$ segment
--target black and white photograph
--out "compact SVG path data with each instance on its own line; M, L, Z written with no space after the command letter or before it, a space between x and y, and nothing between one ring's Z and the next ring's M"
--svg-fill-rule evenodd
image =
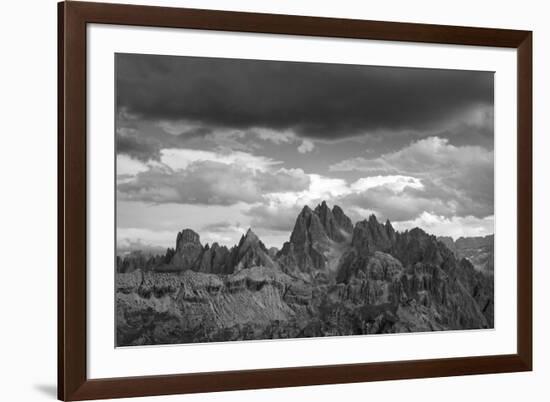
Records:
M443 331L490 330L494 328L494 232L494 72L479 71L120 53L115 55L116 242L115 281L115 346L133 346Z
M545 2L395 0L390 2L243 0L32 0L4 3L2 83L3 114L2 193L2 319L0 400L5 402L102 401L213 402L360 402L372 400L418 402L545 402L550 374L549 282L550 173L550 26Z

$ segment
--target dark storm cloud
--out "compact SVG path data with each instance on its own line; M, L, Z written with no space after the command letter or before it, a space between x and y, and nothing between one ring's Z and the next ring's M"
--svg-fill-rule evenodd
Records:
M190 143L196 139L203 138L211 134L213 130L202 127L193 127L174 134L168 134L163 130L159 128L143 130L139 128L139 122L126 120L124 117L118 116L116 138L116 150L117 154L124 154L134 158L145 162L151 159L159 161L161 154L161 149L166 148L181 148Z
M157 121L189 121L209 127L226 127L240 129L263 127L279 130L291 129L299 135L320 139L332 140L369 132L445 130L449 121L454 121L475 108L493 108L493 73L487 72L379 67L310 63L118 54L117 59L117 106L138 119Z
M160 160L160 143L157 141L150 141L146 140L141 137L133 135L121 135L119 132L116 137L116 148L118 154L124 154L145 162L149 160L149 159Z

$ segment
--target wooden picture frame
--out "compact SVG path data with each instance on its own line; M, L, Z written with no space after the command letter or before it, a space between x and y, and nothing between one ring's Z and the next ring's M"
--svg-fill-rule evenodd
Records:
M58 3L58 284L58 396L60 400L79 400L282 387L478 374L528 371L532 370L532 32L525 31L356 20L143 6L71 2ZM517 350L516 354L373 363L251 370L120 378L89 379L87 375L87 310L86 287L87 244L86 63L86 26L90 23L228 31L382 40L498 47L517 49L517 156L518 160L517 217Z

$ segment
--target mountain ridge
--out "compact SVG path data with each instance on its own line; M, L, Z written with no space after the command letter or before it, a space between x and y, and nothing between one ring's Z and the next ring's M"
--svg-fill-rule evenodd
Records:
M448 239L441 239L418 228L400 232L395 230L389 220L382 224L374 215L354 224L336 204L331 210L324 201L313 209L306 205L298 215L288 241L278 250L268 249L251 228L243 235L238 243L230 248L215 243L202 246L199 234L190 229L181 230L176 237L176 247L161 255L131 263L125 259L117 258L117 345L197 342L227 340L426 331L493 327L494 296L492 272L477 270L468 258L461 258L445 244Z

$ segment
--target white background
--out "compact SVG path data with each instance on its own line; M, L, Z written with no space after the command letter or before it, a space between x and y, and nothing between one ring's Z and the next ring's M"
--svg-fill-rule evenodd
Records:
M0 366L2 378L1 399L12 401L37 401L54 399L56 371L56 72L56 9L54 1L11 2L3 8L1 73L2 131L0 225L3 283L0 299L2 307L2 329L0 333ZM547 179L550 123L545 119L550 105L548 72L550 68L550 57L547 52L550 42L550 35L544 1L507 2L494 0L478 1L463 0L459 2L415 1L358 2L342 0L337 2L305 1L152 1L148 4L176 5L194 7L402 21L531 29L535 31L534 63L535 209L534 289L535 293L535 373L492 375L269 390L233 392L187 396L158 397L150 400L169 401L259 401L300 400L333 401L340 398L347 401L371 399L422 401L456 401L489 399L503 401L523 399L542 401L548 399L547 380L550 376L550 327L545 312L550 304L550 296L546 288L550 282L550 275L546 266L546 229L549 217L548 207L550 192Z
M318 38L146 28L93 25L88 28L88 315L88 378L101 378L247 369L404 360L516 353L516 236L516 100L516 50L507 49ZM115 158L105 161L105 155L114 155L113 127L114 117L114 54L119 52L245 58L443 68L495 71L495 206L496 226L495 261L495 330L405 334L390 336L357 336L246 342L214 343L142 348L113 348L114 292L104 292L115 287L112 266L114 259L114 187L105 183L113 183Z

